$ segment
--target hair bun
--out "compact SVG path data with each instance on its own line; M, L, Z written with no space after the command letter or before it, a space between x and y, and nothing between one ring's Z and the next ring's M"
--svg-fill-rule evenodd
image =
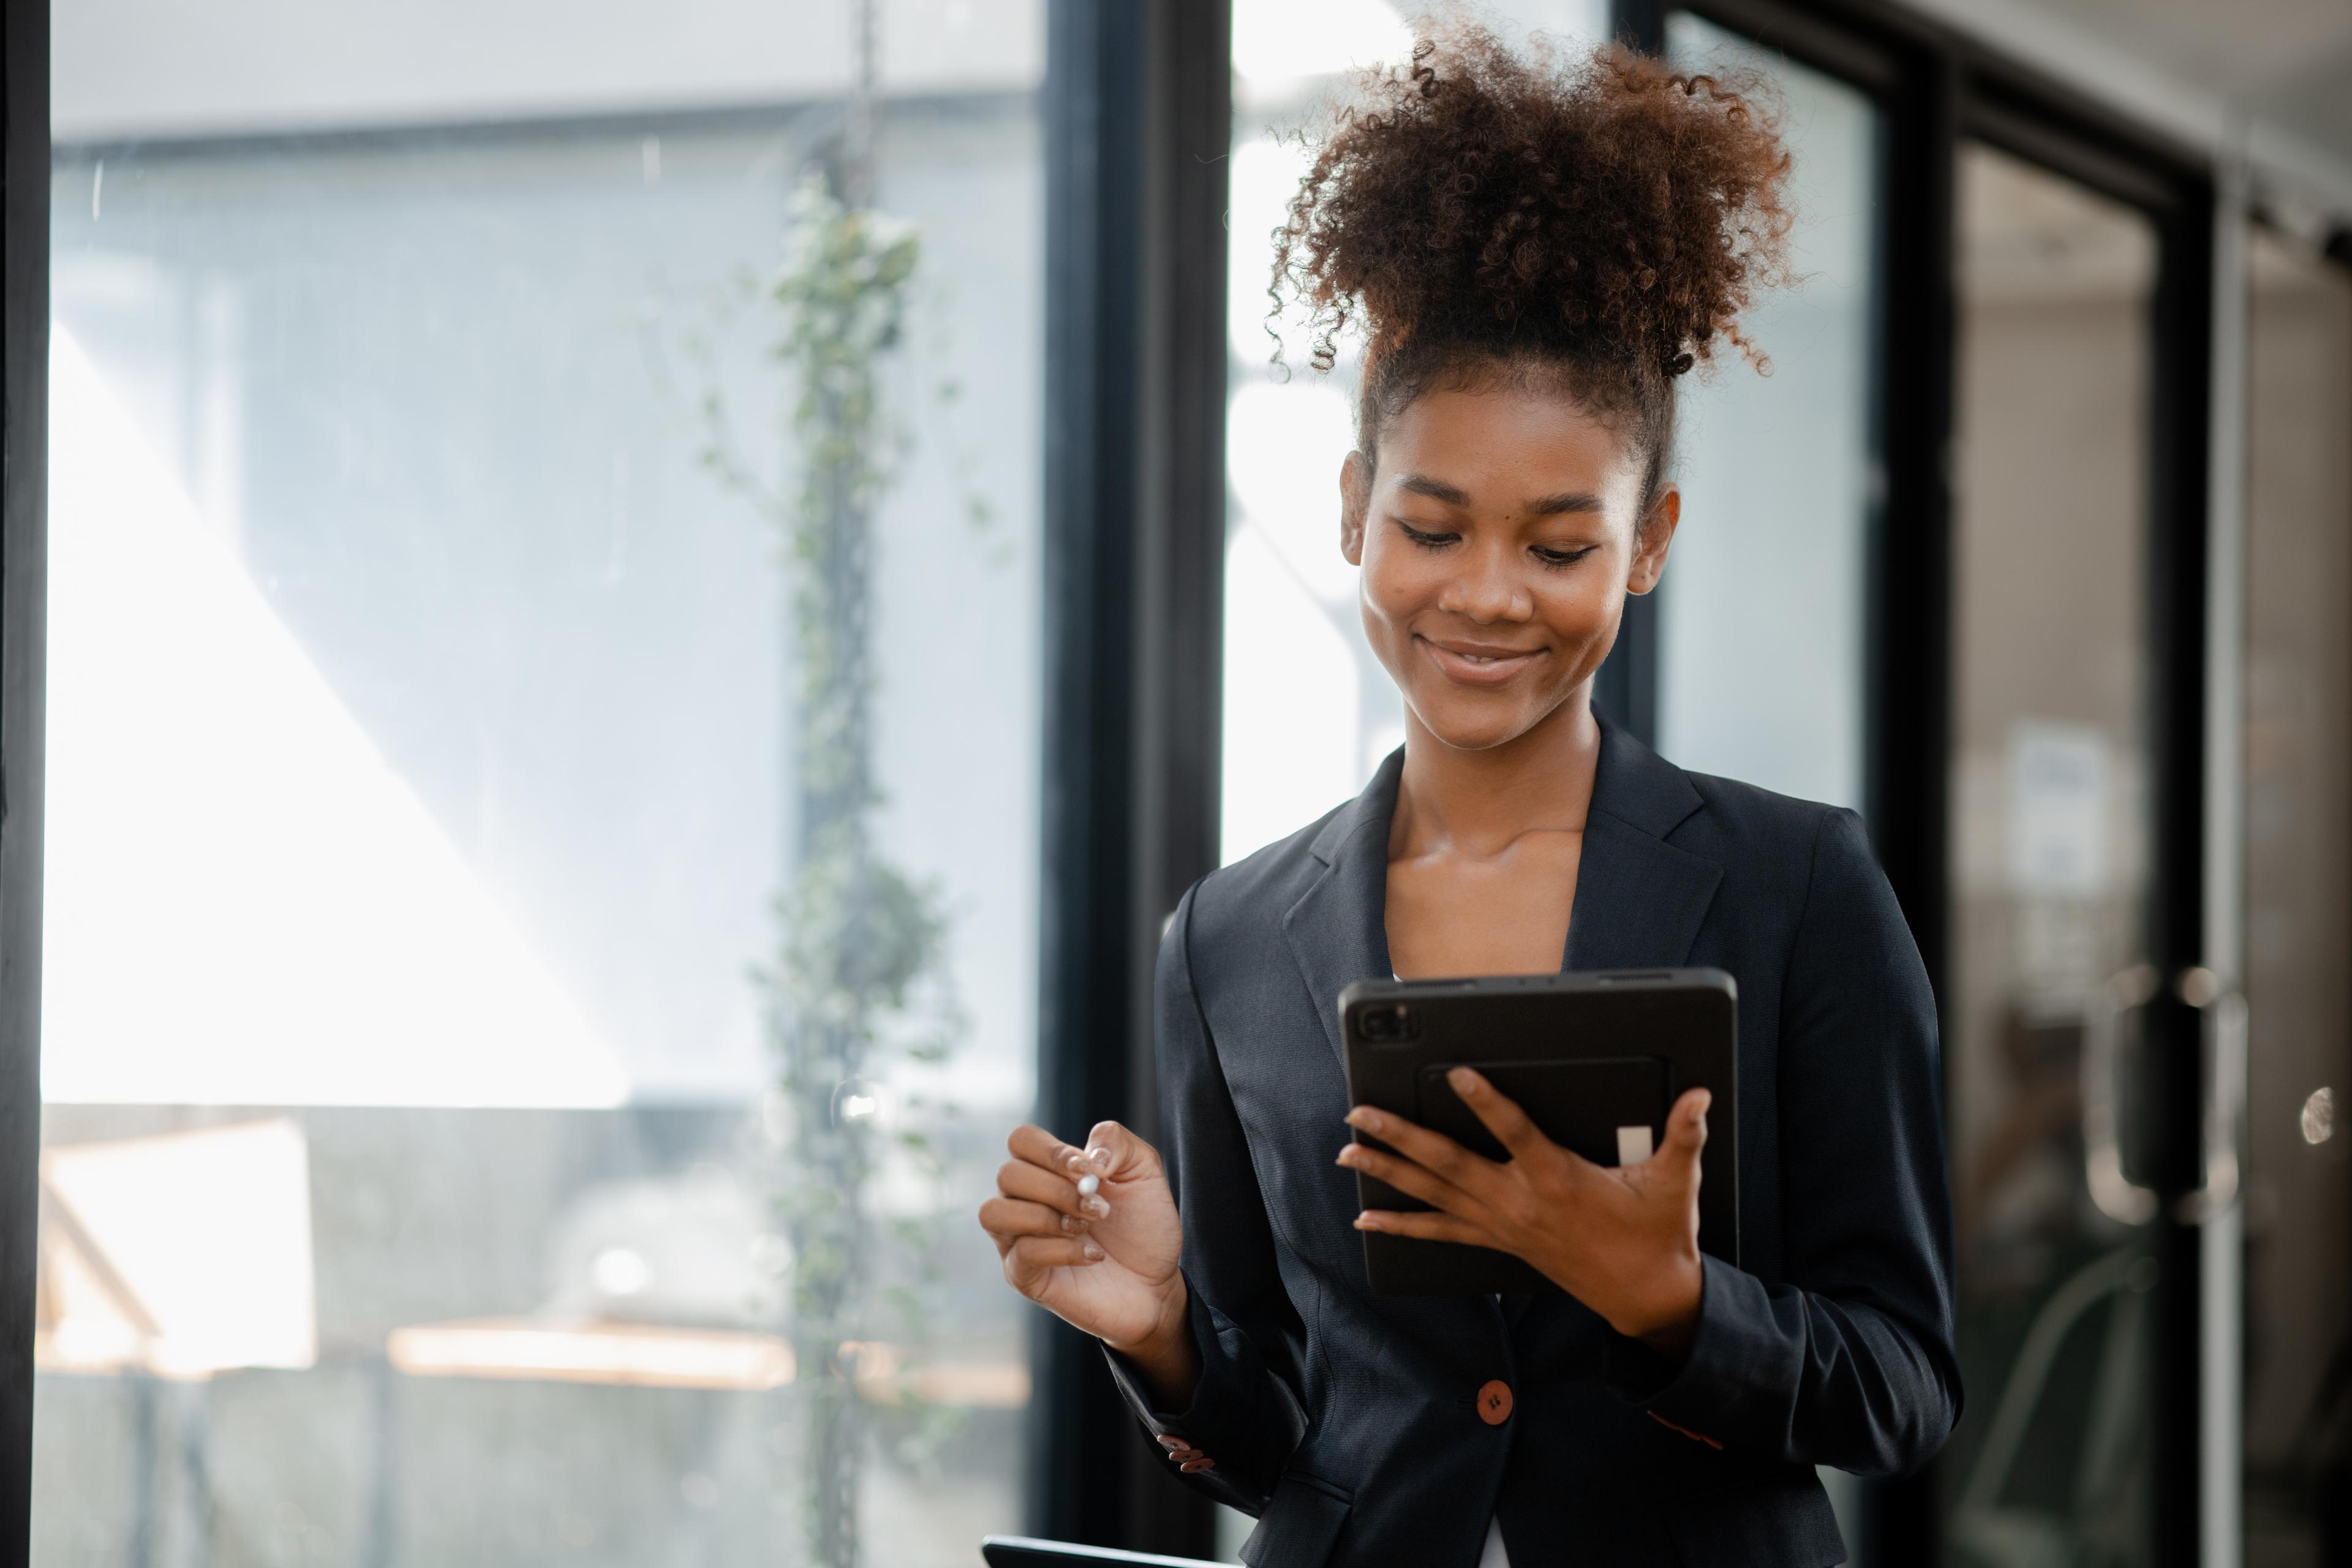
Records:
M1682 375L1727 341L1751 354L1738 321L1756 293L1786 277L1788 155L1777 133L1777 106L1762 79L1741 74L1677 74L1649 57L1612 47L1562 63L1541 47L1517 54L1476 25L1456 24L1418 42L1408 65L1367 74L1355 95L1307 138L1316 156L1276 238L1275 282L1311 309L1315 365L1330 369L1339 331L1360 319L1376 361L1412 339L1434 340L1472 352L1620 367L1637 381Z

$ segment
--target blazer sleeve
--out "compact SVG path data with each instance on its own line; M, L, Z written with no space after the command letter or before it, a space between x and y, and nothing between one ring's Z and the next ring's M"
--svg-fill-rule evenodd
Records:
M1686 1360L1675 1368L1631 1339L1612 1342L1603 1374L1619 1392L1687 1431L1800 1462L1874 1476L1909 1472L1934 1456L1958 1415L1962 1395L1953 1341L1952 1252L1934 999L1908 928L1853 812L1828 813L1815 835L1808 888L1782 989L1778 1091L1786 1283L1770 1284L1711 1257L1706 1259L1699 1327Z
M1202 1375L1189 1407L1179 1412L1157 1405L1137 1368L1105 1348L1114 1378L1132 1412L1151 1434L1181 1436L1213 1461L1213 1468L1181 1477L1185 1483L1243 1512L1260 1513L1305 1429L1298 1362L1305 1330L1280 1279L1273 1236L1242 1126L1193 986L1189 953L1193 892L1187 892L1163 936L1154 988L1164 1158L1182 1215L1213 1215L1214 1225L1184 1224L1182 1256L1191 1330L1200 1354Z

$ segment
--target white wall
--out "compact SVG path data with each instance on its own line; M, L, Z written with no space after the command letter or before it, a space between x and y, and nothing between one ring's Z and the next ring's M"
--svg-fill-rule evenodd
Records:
M410 0L398 6L370 0L74 0L53 6L52 128L60 142L505 119L800 99L838 93L850 77L849 0ZM887 90L931 92L1033 88L1044 74L1043 0L881 0L878 66Z

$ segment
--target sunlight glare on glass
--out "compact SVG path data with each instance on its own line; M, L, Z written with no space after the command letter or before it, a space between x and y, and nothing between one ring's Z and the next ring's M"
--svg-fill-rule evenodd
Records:
M1308 595L1257 528L1244 525L1232 537L1227 555L1222 850L1226 864L1294 832L1355 794L1360 785L1358 728L1360 680L1353 647L1326 608Z
M1229 197L1229 338L1234 356L1245 366L1266 371L1278 340L1284 363L1301 379L1307 377L1311 342L1304 310L1286 299L1279 318L1268 318L1276 301L1269 295L1274 253L1273 232L1285 222L1289 204L1310 163L1310 155L1300 142L1268 133L1236 145L1232 153ZM1271 323L1280 338L1268 333Z
M1234 395L1228 418L1227 457L1229 476L1245 515L1261 528L1308 592L1327 602L1353 604L1359 574L1342 556L1339 546L1340 468L1353 444L1353 421L1346 399L1334 384L1303 380L1286 384L1246 384Z
M1277 82L1334 74L1360 67L1399 61L1409 56L1413 37L1396 7L1381 0L1244 0L1234 7L1233 57L1236 72L1252 82Z
M591 1266L592 1278L598 1290L607 1296L628 1297L643 1293L651 1283L651 1269L645 1257L634 1248L616 1247L604 1249L596 1256Z
M617 1059L191 501L71 334L53 328L50 417L51 552L43 1086L49 1100L83 1102L588 1107L619 1104L629 1089Z
M308 1142L299 1125L283 1117L163 1135L52 1146L40 1157L44 1200L72 1223L42 1226L42 1288L53 1321L42 1349L46 1364L97 1370L105 1365L137 1364L166 1377L199 1377L237 1367L304 1368L317 1360L317 1339Z

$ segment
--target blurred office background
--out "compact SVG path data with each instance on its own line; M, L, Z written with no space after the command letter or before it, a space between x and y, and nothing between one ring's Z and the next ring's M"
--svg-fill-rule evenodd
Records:
M1138 1000L1173 894L1346 800L1403 733L1398 700L1364 645L1335 522L1355 363L1309 374L1297 321L1266 315L1267 238L1304 164L1293 130L1353 70L1410 48L1412 9L1384 1L688 0L683 4L82 0L52 12L47 797L33 1561L37 1565L958 1564L993 1530L1234 1558L1245 1530L1156 1473L1088 1357L1012 1298L971 1216L1014 1121L1153 1118ZM1732 364L1689 387L1677 465L1685 515L1666 586L1633 614L1601 700L1678 763L1864 810L1938 981L1969 1410L1928 1475L1830 1484L1856 1562L1982 1564L2352 1563L2352 1166L2336 1121L2352 1053L2352 15L2334 4L1509 0L1490 19L1569 52L1612 37L1771 78L1796 161L1798 283L1754 316L1769 376ZM872 378L871 421L804 395L813 333ZM827 901L842 865L889 893L878 916ZM847 440L865 483L827 488L811 455ZM889 977L845 981L844 941L894 953ZM858 309L811 304L819 273Z

